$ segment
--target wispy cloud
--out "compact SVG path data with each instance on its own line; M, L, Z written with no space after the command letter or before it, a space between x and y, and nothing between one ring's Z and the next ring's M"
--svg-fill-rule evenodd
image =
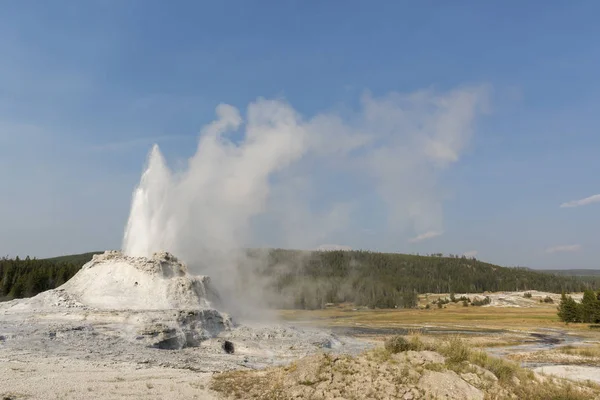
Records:
M579 200L575 200L567 202L564 203L559 206L562 208L569 208L583 206L588 205L594 203L600 202L600 194L596 194Z
M171 141L183 139L191 137L188 135L165 135L161 136L157 136L141 137L132 139L101 144L92 146L92 149L96 151L119 151L128 149L133 147L142 146L148 146L157 143L163 143L167 141Z
M443 232L439 231L429 231L410 239L409 242L411 243L415 243L430 239L439 236L443 234Z
M572 245L561 245L547 248L545 253L551 253L549 254L560 252L577 252L581 250L582 246L578 244L574 244Z
M478 252L479 251L473 250L469 251L466 252L462 255L468 258L472 258L477 256Z

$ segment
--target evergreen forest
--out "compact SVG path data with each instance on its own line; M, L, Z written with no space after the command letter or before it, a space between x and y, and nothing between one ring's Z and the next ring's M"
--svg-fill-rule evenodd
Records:
M21 259L18 257L11 259L5 257L0 260L0 300L7 300L18 298L30 297L47 290L55 288L61 285L71 278L82 266L85 262L58 261L30 258Z
M352 302L356 305L378 308L414 308L417 303L417 293L477 293L503 291L537 290L556 293L567 292L577 292L600 287L600 277L560 276L517 267L502 267L467 257L434 255L426 256L364 251L326 251L318 252L275 249L268 251L267 262L258 262L264 267L258 272L269 278L271 287L287 301L283 307L310 309L321 308L328 303ZM250 257L264 258L264 251L248 250Z
M273 297L272 306L284 308L314 309L323 308L326 304L348 302L374 308L412 308L416 306L418 293L478 293L500 291L537 290L557 293L566 292L578 292L600 288L600 276L569 276L544 273L525 268L514 268L502 267L467 257L434 255L425 256L364 251L320 251L316 252L278 249L265 250L249 249L247 263L239 267L260 277ZM96 253L87 253L77 255L46 259L24 258L0 258L0 301L32 296L40 292L58 287L72 277ZM250 272L248 265L253 266Z
M577 302L571 297L562 292L561 301L558 308L558 315L561 320L567 323L579 323L579 322L596 324L600 322L600 291L597 293L591 290L586 290L580 303Z

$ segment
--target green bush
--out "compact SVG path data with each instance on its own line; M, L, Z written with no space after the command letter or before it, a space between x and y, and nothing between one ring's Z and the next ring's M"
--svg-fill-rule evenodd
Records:
M457 337L454 337L449 339L439 348L439 352L446 357L447 362L455 364L458 364L468 360L471 353L470 349L464 341Z
M487 305L491 303L491 300L489 296L487 296L482 300L473 300L472 303L473 306L480 306Z
M384 345L385 349L390 353L394 354L411 350L416 351L422 350L423 345L418 338L414 338L413 340L409 341L403 336L398 335L389 338L385 340Z

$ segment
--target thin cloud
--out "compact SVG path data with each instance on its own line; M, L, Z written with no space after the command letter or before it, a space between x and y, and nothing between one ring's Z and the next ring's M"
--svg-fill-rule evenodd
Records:
M583 199L566 202L560 205L561 208L569 208L583 206L588 205L594 203L600 202L600 194L596 194Z
M478 252L479 251L473 250L469 251L466 252L462 255L468 258L473 258L477 256Z
M427 232L419 235L409 240L410 243L416 243L433 238L434 238L443 234L443 232L439 231L429 231Z
M577 252L581 250L582 246L578 244L575 244L571 245L561 245L547 248L545 253L550 253L550 254L554 253L563 252Z

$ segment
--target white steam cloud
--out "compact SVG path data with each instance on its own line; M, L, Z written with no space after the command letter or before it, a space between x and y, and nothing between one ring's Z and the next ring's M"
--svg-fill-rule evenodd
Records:
M477 256L478 252L477 250L470 250L472 251L468 251L464 253L463 252L463 256L467 257L468 258L473 258Z
M583 199L566 202L560 205L561 208L571 208L576 207L583 206L595 203L600 202L600 194L596 194Z
M550 253L550 254L554 253L563 252L577 252L581 250L582 246L578 244L575 244L571 245L561 245L547 248L545 253Z
M410 94L393 93L383 97L363 96L361 110L345 118L332 113L320 114L306 120L284 101L259 99L248 106L245 117L233 106L221 104L216 109L217 119L202 129L196 151L182 171L170 171L157 145L150 152L147 167L133 196L131 211L124 236L123 250L128 255L148 256L157 251L168 250L200 271L226 281L241 256L236 250L251 245L273 246L264 237L273 236L287 247L314 249L319 243L335 240L335 233L344 230L361 205L361 193L376 192L387 208L389 234L406 238L415 234L414 242L437 236L443 229L442 207L437 182L438 174L457 160L469 142L477 114L485 110L487 87L468 87L441 94L426 90ZM332 176L327 185L335 187L340 176L350 177L356 187L345 187L346 195L333 201L320 196L317 187Z
M416 243L437 237L443 234L443 232L439 231L429 231L424 233L410 239L409 242L412 243Z

